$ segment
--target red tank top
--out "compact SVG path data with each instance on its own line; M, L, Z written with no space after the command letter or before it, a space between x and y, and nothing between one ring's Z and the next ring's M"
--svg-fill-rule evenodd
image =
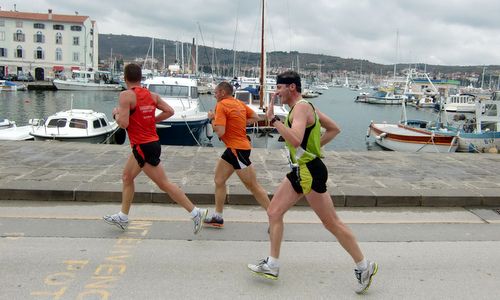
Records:
M147 143L159 140L156 130L156 123L155 118L156 104L152 97L151 93L147 89L140 87L135 87L131 89L133 90L136 96L136 104L134 109L130 111L129 123L127 130L131 146Z

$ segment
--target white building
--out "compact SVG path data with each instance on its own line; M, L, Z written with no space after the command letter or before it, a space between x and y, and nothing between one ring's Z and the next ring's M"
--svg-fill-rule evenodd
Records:
M11 11L0 11L0 73L9 74L31 73L36 80L43 80L52 78L62 73L68 74L74 69L86 70L91 68L97 70L98 60L98 33L96 23L87 16L53 14L50 8L46 14Z

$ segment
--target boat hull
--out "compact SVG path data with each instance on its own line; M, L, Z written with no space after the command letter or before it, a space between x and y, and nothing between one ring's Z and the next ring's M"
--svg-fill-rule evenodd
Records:
M370 132L369 135L374 135L376 143L383 148L395 151L408 152L440 152L438 153L454 152L457 150L458 144L456 136L435 134L422 130L417 129L402 125L384 124L376 124L372 123L369 128Z
M108 143L111 139L113 132L107 132L109 133L105 133L98 135L92 136L76 137L72 137L57 135L41 135L34 133L30 134L34 137L35 141L47 141L52 140L66 142L80 142L96 144L104 143Z
M119 84L112 84L90 83L92 82L87 83L75 82L60 80L55 79L53 83L58 90L71 90L94 91L121 91L123 87Z
M202 119L204 120L188 121L164 121L157 124L157 133L160 139L160 143L163 145L176 145L195 146L201 144L201 141L200 141L204 134L208 123L208 119Z

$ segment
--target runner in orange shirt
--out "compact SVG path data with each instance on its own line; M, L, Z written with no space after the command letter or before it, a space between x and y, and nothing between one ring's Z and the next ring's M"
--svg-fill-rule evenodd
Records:
M215 212L205 219L205 223L213 227L220 228L224 227L223 214L223 208L227 193L226 187L226 183L230 176L235 172L248 190L253 194L259 204L266 209L269 205L270 201L266 191L262 187L256 180L256 173L250 161L251 145L246 133L246 126L257 121L258 117L254 111L242 102L232 97L233 87L227 82L222 82L217 85L214 92L217 103L215 109L216 113L209 112L208 117L213 120L214 131L227 147L216 165L214 180L215 184Z

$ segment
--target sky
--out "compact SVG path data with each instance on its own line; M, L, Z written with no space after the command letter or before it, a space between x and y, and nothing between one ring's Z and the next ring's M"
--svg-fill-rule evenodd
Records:
M500 0L449 0L443 1L425 0L272 0L266 2L266 51L291 51L338 56L344 58L366 59L374 63L388 64L413 62L442 65L500 65ZM0 0L1 10L13 10L15 4L18 11L46 13L49 8L58 14L74 14L87 15L97 22L99 33L135 35L190 42L194 36L202 46L260 52L260 12L261 0L87 0Z

